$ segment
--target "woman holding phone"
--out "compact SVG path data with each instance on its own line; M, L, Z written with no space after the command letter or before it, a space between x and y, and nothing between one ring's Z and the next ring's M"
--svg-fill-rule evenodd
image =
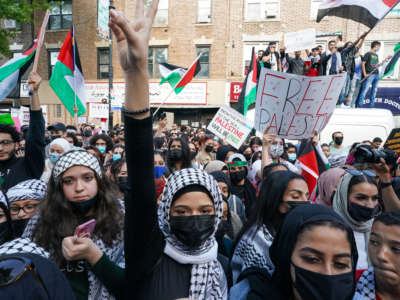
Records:
M54 167L48 186L47 195L41 204L39 213L29 221L23 237L27 237L50 253L50 259L56 263L68 279L77 299L114 299L121 290L124 275L123 234L123 223L124 209L122 203L117 200L115 187L105 175L96 157L87 151L81 150L75 150L66 153L58 159ZM89 234L90 238L75 235L75 231ZM94 220L84 226L89 220Z

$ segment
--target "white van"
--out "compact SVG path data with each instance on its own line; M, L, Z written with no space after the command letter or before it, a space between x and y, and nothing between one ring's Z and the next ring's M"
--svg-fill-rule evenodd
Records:
M325 129L321 133L321 143L328 143L332 141L332 133L336 131L341 131L344 135L343 146L350 146L355 142L361 142L365 140L371 140L376 137L380 137L385 141L393 128L395 128L395 121L391 111L384 109L360 108L336 108L332 116ZM255 109L253 109L248 111L246 117L251 124L254 124ZM262 133L257 133L257 135L262 136Z

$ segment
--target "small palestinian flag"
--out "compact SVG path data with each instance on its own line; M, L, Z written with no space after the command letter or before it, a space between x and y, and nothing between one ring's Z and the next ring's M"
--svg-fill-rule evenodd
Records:
M52 73L50 80L50 85L60 100L72 116L76 114L74 112L75 102L78 110L76 115L78 116L86 113L86 94L83 75L77 46L76 43L73 29L71 29L68 34L63 44L59 54L58 59Z
M166 63L160 63L159 68L162 78L160 85L165 84L163 83L168 82L176 94L179 94L184 88L187 84L191 82L194 77L200 72L201 68L199 60L200 55L194 62L190 68L188 69Z
M319 22L326 16L335 16L353 20L360 23L372 28L392 10L400 1L400 0L331 0L325 0L319 7L317 19L317 22Z
M395 46L394 50L394 54L392 58L386 63L383 65L382 70L381 79L385 78L383 77L391 76L394 72L394 70L400 58L400 42Z
M244 82L242 91L239 97L238 106L238 111L246 116L249 106L255 103L257 90L257 67L256 56L254 46L252 52L252 56L249 70Z
M0 101L4 100L13 90L17 85L26 71L31 65L34 59L37 47L37 40L28 50L23 53L16 54L14 58L8 61L2 66L0 68Z

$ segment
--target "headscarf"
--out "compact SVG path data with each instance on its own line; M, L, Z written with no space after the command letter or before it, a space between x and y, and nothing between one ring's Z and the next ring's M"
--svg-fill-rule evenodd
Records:
M216 171L221 171L226 165L223 161L215 160L210 162L205 166L204 170L209 174Z
M331 209L325 206L314 204L305 204L290 211L284 221L283 226L271 245L270 252L271 259L275 266L275 271L273 275L273 285L271 288L271 299L288 299L292 291L291 276L290 274L291 258L299 233L305 225L321 221L330 221L341 224L346 228L347 235L351 237L350 241L354 283L356 278L356 268L358 257L357 249L353 233L351 229L341 217ZM277 296L274 295L275 292Z
M66 139L62 138L58 138L54 140L50 143L50 149L51 147L51 146L56 145L61 146L59 147L63 148L64 152L65 153L71 150L72 146L71 145Z
M63 173L70 168L74 166L85 166L91 169L96 172L99 177L102 177L102 173L100 164L97 158L93 155L87 151L83 150L77 150L71 151L66 153L59 158L56 163L53 169L53 174L54 178L57 178Z
M164 189L162 199L158 208L158 219L159 227L164 235L166 242L164 253L179 263L184 264L192 264L189 298L201 300L210 299L227 299L227 284L223 269L217 259L218 246L214 236L222 217L223 210L222 205L222 197L217 183L215 179L202 170L196 169L183 169L172 174L168 179ZM170 225L170 211L173 200L177 193L184 188L193 185L199 185L205 188L209 193L214 204L216 215L214 227L214 233L196 250L191 249L178 240L171 230Z
M31 179L19 183L11 188L7 191L7 195L9 203L21 200L31 199L32 200L36 200L41 201L44 197L46 192L47 186L43 181L36 179Z
M327 206L332 208L332 198L333 194L337 188L339 180L342 176L346 173L344 169L340 168L333 168L329 169L321 174L318 180L318 184L319 196L315 203Z

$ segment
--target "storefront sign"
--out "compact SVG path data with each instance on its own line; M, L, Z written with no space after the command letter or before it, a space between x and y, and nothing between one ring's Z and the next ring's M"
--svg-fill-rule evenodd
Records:
M378 89L375 101L375 108L389 109L394 115L399 115L400 113L400 88L391 88L381 87L383 88L378 88ZM365 99L363 107L368 109L370 101L369 99L370 91L369 91Z
M242 91L243 83L244 82L231 82L230 89L230 102L238 102L239 100L240 95Z

